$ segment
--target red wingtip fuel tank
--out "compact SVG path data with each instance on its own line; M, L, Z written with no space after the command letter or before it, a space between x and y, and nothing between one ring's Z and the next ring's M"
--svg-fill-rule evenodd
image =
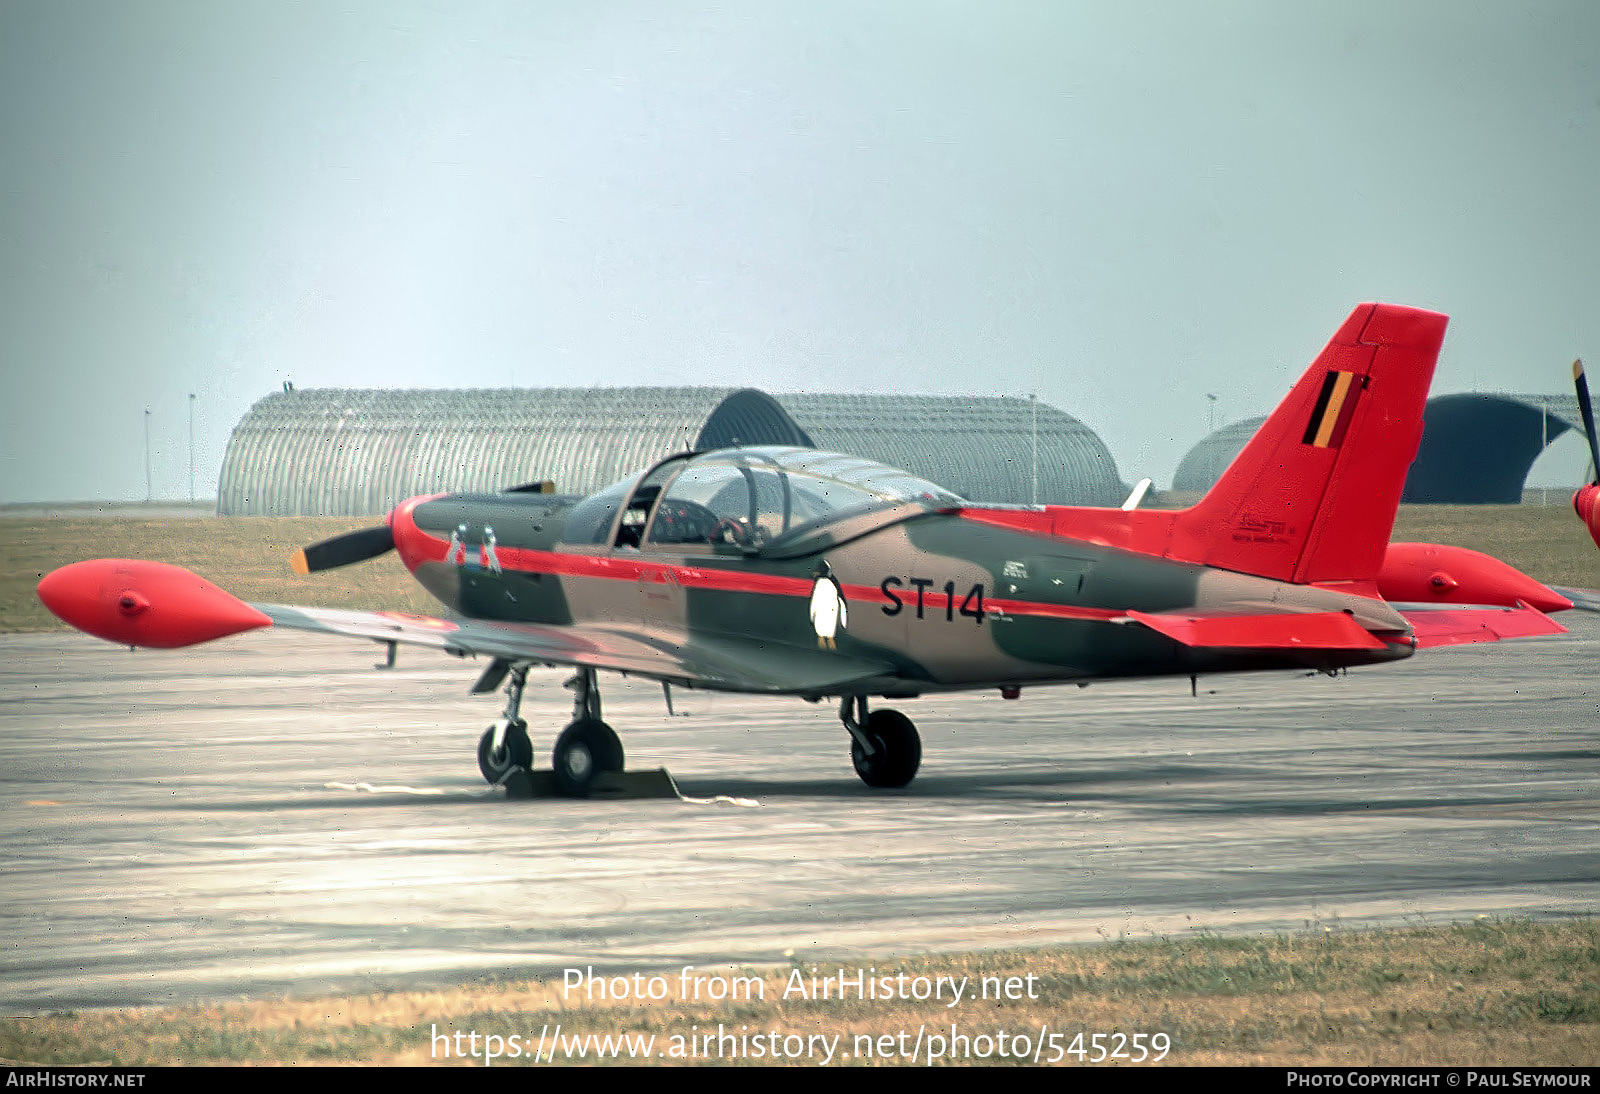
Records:
M124 645L177 649L272 624L268 616L186 569L158 562L112 559L82 561L56 570L45 576L36 589L44 605L64 622L91 635Z
M1596 545L1600 548L1600 482L1581 487L1573 496L1573 506L1579 517L1585 524Z
M1573 602L1499 559L1467 548L1423 543L1390 543L1377 581L1380 594L1388 601L1411 603L1442 603L1514 606L1521 602L1546 613L1572 609Z

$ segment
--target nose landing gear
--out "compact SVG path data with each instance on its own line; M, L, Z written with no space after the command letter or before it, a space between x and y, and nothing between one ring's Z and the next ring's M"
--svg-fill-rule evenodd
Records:
M525 770L531 768L534 756L533 747L527 732L527 723L519 717L519 713L527 669L526 664L509 667L509 680L506 686L507 703L502 717L489 727L480 740L478 748L478 761L481 773L491 785L499 785L518 769Z

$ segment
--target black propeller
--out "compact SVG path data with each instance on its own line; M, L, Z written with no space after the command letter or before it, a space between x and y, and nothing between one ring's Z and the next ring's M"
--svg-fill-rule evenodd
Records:
M323 571L371 559L394 549L393 531L387 524L338 535L296 551L291 558L291 567L295 573L304 574Z
M1600 441L1597 437L1596 427L1589 390L1581 359L1574 361L1573 368L1574 379L1580 411L1585 427L1592 462L1591 467L1600 482Z

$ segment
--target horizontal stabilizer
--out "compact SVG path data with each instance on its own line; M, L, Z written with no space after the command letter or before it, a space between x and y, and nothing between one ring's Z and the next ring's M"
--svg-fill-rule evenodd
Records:
M1430 604L1420 605L1396 604L1395 608L1410 622L1419 648L1429 648L1448 645L1490 642L1508 639L1563 634L1567 630L1541 611L1524 604L1513 607L1440 607Z
M1295 613L1219 616L1145 613L1131 610L1126 616L1189 647L1224 649L1385 649L1385 645L1346 612Z

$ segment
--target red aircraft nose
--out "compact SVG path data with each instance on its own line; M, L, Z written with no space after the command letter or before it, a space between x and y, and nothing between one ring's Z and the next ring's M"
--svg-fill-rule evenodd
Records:
M36 589L41 600L52 613L78 630L120 644L161 648L184 647L270 624L271 618L195 574L177 566L147 561L100 559L71 564L45 576Z
M1597 546L1600 546L1600 482L1581 487L1573 497L1574 508L1578 515L1584 522Z

